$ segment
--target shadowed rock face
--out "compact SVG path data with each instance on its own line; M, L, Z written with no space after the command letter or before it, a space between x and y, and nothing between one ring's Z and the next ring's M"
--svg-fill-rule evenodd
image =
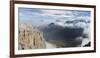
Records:
M75 47L79 45L81 45L82 41L82 37L81 39L77 39L77 38L82 36L83 34L83 29L81 28L73 28L63 27L56 25L55 26L52 22L52 24L49 24L48 27L43 28L42 30L44 37L47 41L52 40L62 41L63 39L64 45L65 43L64 47Z
M35 49L42 48L46 48L43 36L37 28L30 26L32 25L26 24L20 24L19 27L19 39L18 37L19 47L18 46L19 50L22 49Z

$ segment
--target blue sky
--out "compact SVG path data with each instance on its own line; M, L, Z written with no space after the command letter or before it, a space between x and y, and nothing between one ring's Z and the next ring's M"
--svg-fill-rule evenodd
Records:
M19 15L19 22L29 22L35 25L48 24L52 22L56 22L56 20L66 21L71 20L69 21L74 20L82 19L86 20L90 20L90 18L91 14L90 16L91 12L90 11L86 11L74 10L62 10L56 9L58 10L54 9L46 9L32 8L20 8L18 9Z

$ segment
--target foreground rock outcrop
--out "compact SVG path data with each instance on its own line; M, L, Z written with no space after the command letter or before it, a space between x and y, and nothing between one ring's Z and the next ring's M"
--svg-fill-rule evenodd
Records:
M29 49L33 49L46 48L45 39L43 38L43 34L35 27L31 26L33 25L25 24L20 24L19 27L19 32L18 45L19 50Z

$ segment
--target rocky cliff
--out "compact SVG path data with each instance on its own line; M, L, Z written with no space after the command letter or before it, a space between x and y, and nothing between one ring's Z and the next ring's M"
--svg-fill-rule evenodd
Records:
M45 41L44 37L43 39L43 34L35 27L31 26L33 25L27 24L19 24L19 32L18 45L19 50L29 49L33 49L46 48Z

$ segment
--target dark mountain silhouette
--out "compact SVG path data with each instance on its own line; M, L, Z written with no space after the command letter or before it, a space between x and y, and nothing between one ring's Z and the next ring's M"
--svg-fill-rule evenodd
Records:
M82 44L81 43L80 39L79 41L77 40L76 42L76 38L82 36L83 32L83 28L71 28L59 26L54 24L55 23L50 23L49 25L44 28L41 29L41 30L43 33L44 38L47 40L63 40L67 48L68 47L74 47L78 45L78 44Z
M88 47L91 46L91 42L87 43L89 44L84 45L84 47Z

